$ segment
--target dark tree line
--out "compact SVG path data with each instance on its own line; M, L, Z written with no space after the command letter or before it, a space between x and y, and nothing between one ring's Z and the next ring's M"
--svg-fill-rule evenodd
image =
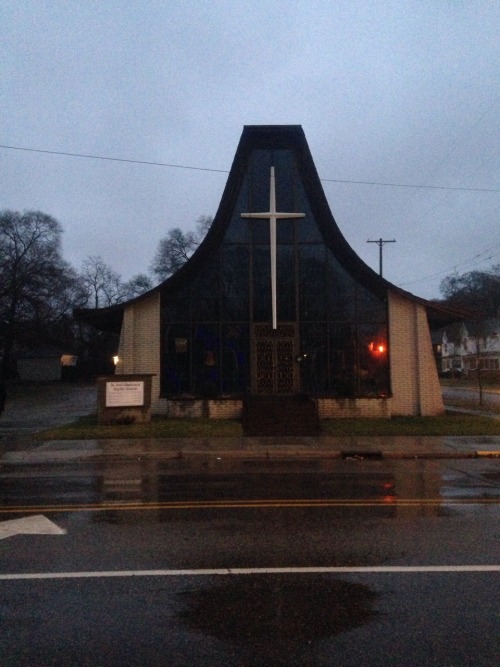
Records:
M73 315L73 308L96 308L110 306L136 297L153 288L154 284L174 273L192 254L210 226L212 219L207 217L199 218L195 232L184 232L178 228L170 229L160 242L151 267L152 275L139 274L126 282L99 256L88 257L83 263L80 271L75 270L62 256L61 242L63 230L59 222L49 215L36 211L17 212L5 210L0 212L0 378L7 378L11 375L15 351L47 345L71 348L97 348L103 344L103 335L75 321Z
M61 253L61 226L54 218L39 212L20 213L5 211L0 216L0 348L2 357L1 376L8 378L14 346L30 345L35 338L56 337L66 329L72 306L78 299L78 280L75 272L63 259Z
M478 319L486 319L500 317L500 263L485 271L476 270L462 274L455 273L448 276L441 282L440 289L446 304L453 307L469 310L476 314Z

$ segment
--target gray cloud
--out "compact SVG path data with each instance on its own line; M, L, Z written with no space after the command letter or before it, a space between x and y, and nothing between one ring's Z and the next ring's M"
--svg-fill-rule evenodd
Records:
M484 188L499 188L499 86L498 3L373 2L194 0L164 3L147 0L143 2L69 3L31 1L3 4L3 70L0 144L229 170L243 125L260 123L302 124L321 178ZM65 228L64 255L77 267L86 256L99 254L126 278L148 268L159 239L172 226L193 227L198 215L215 213L227 178L224 174L1 150L2 208L39 209L58 218ZM438 296L439 279L453 269L487 268L500 260L499 193L414 189L323 182L331 209L344 235L359 255L375 269L378 265L377 247L366 243L368 238L397 238L384 254L385 277L425 297Z

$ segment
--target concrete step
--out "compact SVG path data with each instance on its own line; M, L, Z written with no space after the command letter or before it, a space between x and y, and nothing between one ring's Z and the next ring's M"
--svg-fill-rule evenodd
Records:
M286 435L311 436L317 435L319 431L319 423L317 405L316 401L307 396L297 395L299 396L249 396L245 398L243 410L243 431L246 436L282 436Z

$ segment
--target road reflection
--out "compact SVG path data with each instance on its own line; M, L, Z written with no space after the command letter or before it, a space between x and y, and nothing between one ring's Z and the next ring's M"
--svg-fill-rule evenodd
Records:
M48 472L44 467L31 466L28 474L23 470L1 471L0 508L28 508L66 507L68 511L80 509L92 511L94 522L160 522L171 516L172 509L290 507L329 508L330 513L350 519L355 515L381 519L402 516L442 516L448 509L469 511L498 511L500 507L500 472L496 461L443 462L428 460L405 461L293 460L289 461L263 460L236 460L219 457L191 460L164 460L144 457L133 460L84 462L79 465L61 466Z
M169 517L168 510L183 503L192 507L248 508L285 506L301 504L306 507L333 505L338 501L351 502L377 502L376 512L378 517L391 517L397 513L396 494L396 478L393 472L380 470L346 472L338 469L329 462L315 461L264 462L260 461L218 461L211 460L194 463L190 461L170 462L145 462L133 470L129 468L121 470L115 466L101 472L99 488L102 503L109 506L103 516L95 517L96 521L108 520L114 523L121 521L130 521L131 517L120 516L123 510L110 507L136 502L154 505L156 521L161 521Z

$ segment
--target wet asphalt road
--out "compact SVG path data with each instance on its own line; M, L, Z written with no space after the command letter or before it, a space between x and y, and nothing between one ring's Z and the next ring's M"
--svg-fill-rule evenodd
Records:
M79 666L266 666L279 665L488 666L497 664L499 627L500 473L498 460L277 461L171 460L90 460L34 464L34 457L17 457L18 464L0 466L0 539L7 523L41 515L65 532L61 535L13 534L0 540L0 666L18 667ZM11 449L32 449L22 437L95 410L95 388L71 386L67 392L55 386L21 388L0 420L0 434ZM21 530L39 530L33 523Z
M43 515L66 532L61 535L14 535L0 541L0 665L47 665L157 666L225 665L236 667L278 665L425 665L497 665L499 616L500 468L498 460L472 459L468 460L259 462L219 463L216 468L200 460L195 466L184 461L109 462L3 466L0 470L0 522Z
M422 667L463 666L492 667L498 663L498 598L492 593L491 574L450 574L328 575L247 575L240 577L190 577L161 580L156 578L72 581L19 582L13 595L11 583L1 588L8 590L3 605L9 609L8 632L15 625L15 641L2 637L0 647L4 665L113 667L162 665L178 667L320 666L365 667Z

